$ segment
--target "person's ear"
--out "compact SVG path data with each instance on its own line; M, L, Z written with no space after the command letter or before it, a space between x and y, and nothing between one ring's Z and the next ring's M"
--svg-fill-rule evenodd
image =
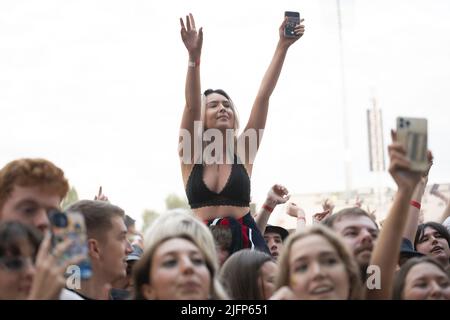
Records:
M156 300L156 293L152 286L149 284L143 284L141 288L141 292L143 297L148 300Z
M91 238L87 240L88 246L89 256L92 260L93 259L99 260L100 256L100 252L99 243L96 239Z

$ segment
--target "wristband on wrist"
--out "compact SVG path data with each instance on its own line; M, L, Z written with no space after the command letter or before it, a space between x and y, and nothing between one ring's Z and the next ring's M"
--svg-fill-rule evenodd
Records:
M274 208L269 206L266 204L265 204L261 207L270 213L272 213L274 209Z
M411 200L410 203L410 205L415 207L420 210L421 208L421 203L417 202L418 201Z
M188 65L190 67L194 68L199 66L200 64L200 59L198 59L194 61L189 60Z

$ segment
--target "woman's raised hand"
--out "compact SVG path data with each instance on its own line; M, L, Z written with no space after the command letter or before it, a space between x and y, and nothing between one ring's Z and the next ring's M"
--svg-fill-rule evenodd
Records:
M190 58L195 61L200 59L203 39L203 35L202 26L197 33L197 30L195 24L194 18L192 14L186 15L186 22L184 22L182 18L180 18L181 30L181 37L189 53Z
M395 130L391 130L392 143L388 147L388 149L390 160L389 172L393 178L397 185L399 189L403 189L414 190L414 189L421 178L423 174L423 172L412 171L410 167L411 165L409 161L406 156L406 151L404 147L397 141L397 134ZM428 152L429 160L432 157L431 152Z
M279 28L280 43L285 44L283 45L289 46L293 44L295 42L302 37L305 31L305 26L301 23L305 20L303 19L300 20L300 24L297 25L294 30L295 32L295 37L286 37L284 34L284 30L285 26L288 22L288 18L286 16L283 22Z
M271 207L275 207L277 205L285 203L289 200L290 196L288 190L283 186L275 183L269 191L266 198L266 203L270 205Z
M291 216L297 218L301 218L305 219L306 217L304 210L295 203L291 202L290 202L287 207L286 209L286 213Z

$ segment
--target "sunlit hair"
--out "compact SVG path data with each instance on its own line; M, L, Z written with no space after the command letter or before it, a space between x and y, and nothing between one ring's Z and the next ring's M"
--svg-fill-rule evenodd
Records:
M202 96L201 111L201 116L200 118L202 122L202 131L206 130L205 129L205 125L206 105L207 97L211 94L216 93L221 95L225 97L230 103L230 105L234 115L234 127L233 125L234 133L234 137L237 138L239 130L239 119L237 111L233 102L229 95L223 90L221 89L207 89Z
M210 299L228 299L228 297L219 281L217 277L218 265L216 250L214 240L211 233L206 225L196 218L186 213L177 211L164 214L158 217L147 231L144 243L144 253L142 257L136 264L133 271L133 275L135 287L135 299L145 299L142 293L142 288L144 284L151 284L150 276L153 257L159 246L164 242L171 239L180 238L190 241L199 249L203 256L211 278Z
M402 266L395 276L393 290L393 295L392 300L403 300L405 293L404 291L406 283L406 279L411 269L418 264L427 263L431 264L437 267L450 280L450 276L449 275L444 268L438 261L431 257L424 256L424 257L411 258L404 264Z
M353 256L347 248L343 241L337 234L325 226L319 225L314 226L292 234L285 240L284 246L278 260L279 266L279 270L276 282L276 288L278 289L284 286L289 286L292 269L291 271L289 262L293 244L299 240L313 235L317 235L322 237L328 241L334 249L345 266L349 281L350 289L348 299L353 300L362 299L364 294L364 289L360 277L360 270Z
M260 290L259 283L261 281L261 269L265 262L274 262L272 257L266 253L255 250L245 249L232 254L225 262L221 268L220 273L220 279L225 288L232 299L241 300L263 300L265 293ZM261 290L264 290L263 285Z
M379 228L375 220L364 210L358 207L350 207L352 208L347 208L343 209L336 213L331 215L321 222L323 224L333 229L335 224L345 218L351 218L366 217L370 219L374 224L375 228L378 230Z
M65 197L69 189L69 185L67 180L64 176L64 172L59 168L49 161L44 159L30 159L26 158L12 161L0 170L0 211L16 185L22 187L37 187L47 193L54 193L58 195L61 200Z

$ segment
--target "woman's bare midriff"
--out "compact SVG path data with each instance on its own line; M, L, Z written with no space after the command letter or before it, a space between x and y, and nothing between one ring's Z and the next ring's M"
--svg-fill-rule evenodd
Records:
M192 210L197 217L202 220L210 220L218 218L228 217L232 217L236 219L242 218L244 216L250 211L249 207L224 206L223 206L210 206L206 207L197 208Z

